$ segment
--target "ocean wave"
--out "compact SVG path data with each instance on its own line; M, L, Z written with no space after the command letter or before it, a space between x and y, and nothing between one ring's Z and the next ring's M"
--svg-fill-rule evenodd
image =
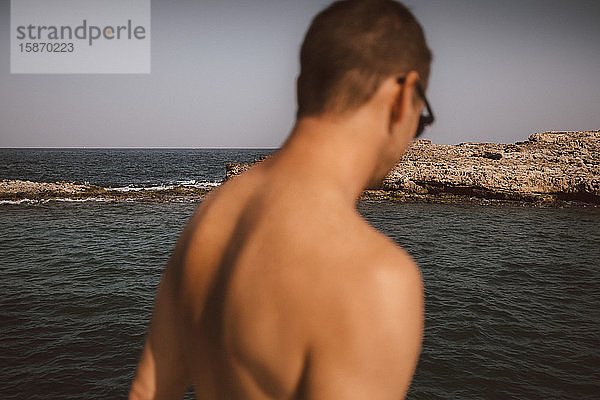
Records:
M110 202L114 199L106 198L95 197L91 197L89 198L74 199L68 198L61 198L42 200L46 202L49 201L70 202L78 202L76 203L83 202Z
M186 180L180 180L164 184L160 184L151 186L135 186L111 187L106 189L120 192L141 191L143 190L148 191L160 191L171 190L175 188L180 186L190 188L208 189L220 186L224 182L220 181L208 181Z
M129 186L112 188L107 188L107 190L123 192L128 192L135 191L135 192L144 190L149 191L161 191L173 189L176 186L172 185L162 185L158 186L138 187Z
M40 201L41 200L29 199L21 199L19 200L0 200L0 205L9 205L28 204L39 203Z
M45 204L53 201L60 202L72 202L76 203L91 202L110 202L115 200L109 198L92 197L88 198L75 199L71 198L60 198L38 199L31 199L7 200L0 200L0 205L10 205L33 204Z

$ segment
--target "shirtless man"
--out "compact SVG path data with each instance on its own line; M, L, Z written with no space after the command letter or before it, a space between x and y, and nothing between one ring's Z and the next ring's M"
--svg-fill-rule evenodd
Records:
M198 399L399 399L405 396L419 357L423 326L423 294L420 273L413 259L398 245L368 224L354 208L364 188L377 185L397 162L426 118L420 116L426 102L422 88L426 85L431 57L419 24L405 7L390 0L347 1L335 3L315 17L302 45L298 95L297 121L284 146L266 161L217 188L203 201L180 237L160 283L150 326L129 399L179 399L191 383Z

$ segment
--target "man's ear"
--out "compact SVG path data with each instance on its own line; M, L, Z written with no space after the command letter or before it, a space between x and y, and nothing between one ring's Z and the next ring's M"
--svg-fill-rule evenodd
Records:
M415 100L417 98L416 85L419 79L419 74L415 71L409 71L404 79L404 83L396 83L399 87L392 109L390 121L390 132L399 128L404 131L406 130L413 132L416 128L420 114L420 110Z
M398 94L397 104L398 108L397 113L400 118L414 114L419 114L419 110L416 102L417 96L416 89L416 85L419 79L419 74L415 71L410 71L406 76Z

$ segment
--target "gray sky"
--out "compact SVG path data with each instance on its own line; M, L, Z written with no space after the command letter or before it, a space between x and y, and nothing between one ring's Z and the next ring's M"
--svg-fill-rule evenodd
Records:
M304 34L313 16L330 2L322 0L152 1L152 73L148 75L10 75L9 40L10 13L8 0L0 0L0 147L278 147L293 126L295 110L295 79L298 73L298 50ZM596 0L496 1L409 0L405 2L421 22L435 56L428 97L438 120L425 136L435 143L486 142L512 142L526 139L533 132L552 130L584 130L600 128L600 2Z

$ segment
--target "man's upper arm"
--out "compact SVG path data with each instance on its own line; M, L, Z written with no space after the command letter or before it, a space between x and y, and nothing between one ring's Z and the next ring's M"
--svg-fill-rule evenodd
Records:
M317 399L342 398L347 399L402 399L406 394L419 357L423 328L423 292L420 274L417 267L409 256L401 253L393 258L395 265L375 266L362 282L353 284L328 306L310 348L307 384L308 398Z
M168 279L168 274L165 274L157 292L152 319L145 343L143 351L130 392L129 399L168 399L181 398L187 386L181 341L177 334L178 321L176 319L176 312L170 283Z

